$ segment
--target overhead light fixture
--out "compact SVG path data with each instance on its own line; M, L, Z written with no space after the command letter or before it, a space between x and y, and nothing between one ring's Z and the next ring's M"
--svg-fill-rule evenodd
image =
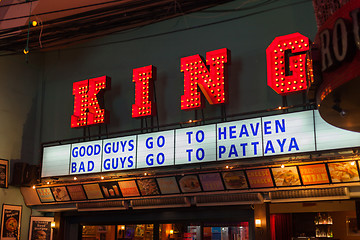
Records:
M54 221L52 221L51 224L51 228L54 229L55 227L56 226Z
M261 227L261 223L262 223L261 219L255 219L255 226L256 228L260 228Z

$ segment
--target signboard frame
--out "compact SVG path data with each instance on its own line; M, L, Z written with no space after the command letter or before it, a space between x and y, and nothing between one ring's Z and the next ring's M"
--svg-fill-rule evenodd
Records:
M33 231L37 231L35 228L36 221L37 222L42 222L46 223L46 226L42 226L40 231L43 231L43 233L39 232L39 234L43 234L45 233L45 237L44 239L48 240L52 240L53 238L53 230L51 227L51 222L55 221L53 217L39 217L31 216L30 221L29 236L29 240L35 240L39 238L34 238L37 236L32 233L36 233ZM48 236L47 233L50 233ZM44 237L43 235L41 236ZM44 228L46 229L43 229Z

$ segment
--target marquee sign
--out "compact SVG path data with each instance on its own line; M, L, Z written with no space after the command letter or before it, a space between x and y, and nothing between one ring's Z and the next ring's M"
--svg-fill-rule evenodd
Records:
M57 146L43 148L42 177L73 175L147 168L219 161L281 155L353 147L359 147L360 133L339 129L328 124L322 120L317 111L299 112L251 119L171 130L144 134Z

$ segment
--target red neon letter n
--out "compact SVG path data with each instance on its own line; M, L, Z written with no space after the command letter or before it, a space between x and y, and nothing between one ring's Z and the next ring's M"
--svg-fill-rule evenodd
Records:
M227 79L227 64L230 59L230 51L225 48L208 52L206 53L206 64L210 66L210 70L208 70L200 55L195 55L187 57L181 59L181 72L184 72L184 95L181 96L181 110L193 110L202 108L204 104L202 97L197 87L199 86L202 92L210 104L221 104L226 103L227 99L226 83Z

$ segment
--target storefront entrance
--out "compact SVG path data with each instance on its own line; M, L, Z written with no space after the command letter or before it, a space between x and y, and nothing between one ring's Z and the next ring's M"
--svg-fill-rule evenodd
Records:
M153 240L157 239L166 240L198 240L202 239L207 240L249 240L249 222L240 222L236 224L219 223L215 224L202 223L196 224L170 223L160 224L139 224L117 225L104 225L106 226L86 225L82 226L81 240Z
M254 213L250 205L245 206L229 206L207 207L198 207L163 209L143 209L135 210L131 209L122 211L109 211L65 212L61 214L64 224L65 239L72 240L177 240L249 240L254 239Z

